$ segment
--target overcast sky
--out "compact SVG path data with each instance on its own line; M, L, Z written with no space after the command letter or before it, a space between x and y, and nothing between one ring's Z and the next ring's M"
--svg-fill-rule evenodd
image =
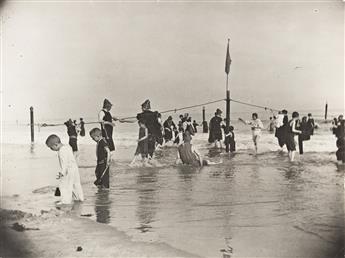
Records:
M154 110L161 110L196 104L224 97L226 76L224 71L227 37L231 38L230 49L232 61L230 76L231 98L289 110L322 109L327 99L331 108L344 108L344 5L341 1L292 3L235 2L229 3L163 3L128 3L72 2L68 3L40 2L14 2L8 1L2 11L2 104L4 120L27 119L29 106L34 105L38 120L66 119L70 117L96 117L105 96L114 103L113 115L121 116L132 115L140 111L140 104L148 97ZM243 107L232 103L232 111L240 111Z

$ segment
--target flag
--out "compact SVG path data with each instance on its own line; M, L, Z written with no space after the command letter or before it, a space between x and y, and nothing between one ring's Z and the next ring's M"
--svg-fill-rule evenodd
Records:
M231 63L232 61L230 57L229 48L229 41L228 39L227 50L225 65L225 70L226 74L229 74L230 68Z

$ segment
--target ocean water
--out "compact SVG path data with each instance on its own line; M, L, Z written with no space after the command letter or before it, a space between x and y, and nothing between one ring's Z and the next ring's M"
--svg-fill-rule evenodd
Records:
M193 143L207 159L223 162L217 165L198 168L188 166L174 165L176 154L176 147L167 147L157 150L156 157L159 166L151 168L129 167L136 146L137 124L119 124L115 130L116 151L111 169L111 187L109 191L97 189L93 184L95 163L95 145L88 136L79 138L80 153L78 160L82 183L86 198L85 202L75 211L76 215L88 215L90 219L115 227L130 236L133 241L156 242L166 243L176 248L205 257L222 257L222 251L226 250L233 257L343 257L344 240L344 167L336 165L335 152L335 138L329 130L330 124L320 123L320 127L310 141L305 142L305 155L296 155L296 163L289 163L286 152L279 153L276 138L267 131L263 131L259 147L260 155L254 156L250 128L234 121L237 145L237 152L233 155L224 155L213 149L207 142L207 134L198 133L193 139ZM2 166L2 207L38 212L43 209L55 208L52 190L57 183L54 176L59 169L56 154L44 146L45 138L52 133L60 134L65 143L68 139L64 127L48 127L36 132L36 145L27 144L30 134L27 126L13 126L4 127L2 149L3 153ZM93 126L87 125L87 131Z

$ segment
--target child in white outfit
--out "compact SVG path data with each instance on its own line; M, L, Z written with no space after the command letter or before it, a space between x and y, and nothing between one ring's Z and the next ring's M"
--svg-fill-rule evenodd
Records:
M52 150L58 152L58 156L61 170L58 175L58 179L60 180L59 187L61 195L61 204L71 204L73 199L79 201L84 201L83 191L80 182L80 177L78 167L74 156L71 147L66 145L62 145L60 138L56 135L50 135L46 141L46 145Z

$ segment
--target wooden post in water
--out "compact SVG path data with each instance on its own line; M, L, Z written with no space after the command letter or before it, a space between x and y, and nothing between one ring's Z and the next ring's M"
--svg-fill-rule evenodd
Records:
M327 118L328 108L328 104L326 100L325 111L325 122L327 122Z
M203 133L208 133L208 124L206 120L205 113L205 109L204 105L202 109L202 113L203 123L202 121L203 129Z
M34 117L33 108L31 105L30 110L30 121L31 137L31 144L35 143L34 142Z

